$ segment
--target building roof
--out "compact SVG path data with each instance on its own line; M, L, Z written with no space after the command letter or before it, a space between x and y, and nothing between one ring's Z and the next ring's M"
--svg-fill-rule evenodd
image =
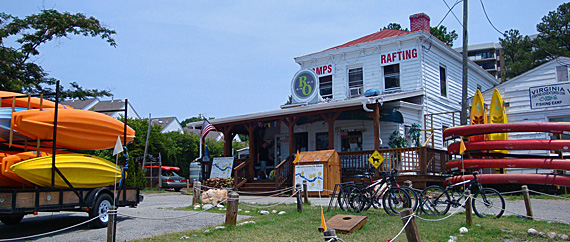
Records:
M385 29L382 30L377 32L357 39L348 42L331 48L326 49L322 51L316 52L317 53L324 52L335 49L338 49L346 47L360 44L388 38L408 34L413 32L403 30ZM316 53L310 54L304 55L305 56L311 55Z
M83 109L94 102L98 101L98 99L96 98L89 98L91 99L79 100L70 100L62 101L61 104L62 104L73 107L75 109Z
M205 139L210 139L215 140L220 136L220 132L215 131L211 131L207 133ZM193 134L197 135L199 138L201 130L199 129L193 129L189 127L184 127L184 130L186 133ZM200 122L202 122L201 120Z
M151 122L154 126L154 124L158 125L163 129L169 125L169 124L175 120L176 120L176 117L163 117L159 118L151 118Z
M323 51L325 51L333 49L341 48L359 44L387 38L402 35L409 34L410 32L409 31L401 30L388 29L384 29L375 33L356 39L348 42L344 44L333 47L326 50Z

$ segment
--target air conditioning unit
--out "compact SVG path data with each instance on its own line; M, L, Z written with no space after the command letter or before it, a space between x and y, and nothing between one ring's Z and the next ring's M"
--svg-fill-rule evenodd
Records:
M350 88L350 97L354 97L361 96L362 94L362 87L352 87L354 88Z

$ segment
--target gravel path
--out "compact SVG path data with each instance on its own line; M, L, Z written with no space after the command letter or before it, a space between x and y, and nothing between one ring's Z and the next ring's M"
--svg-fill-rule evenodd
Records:
M192 197L178 193L171 192L168 193L145 194L145 200L136 208L119 208L117 231L117 241L125 241L173 232L204 228L210 226L224 224L225 214L209 213L175 210L173 208L190 206ZM88 220L87 213L75 213L63 212L61 213L41 213L37 216L27 215L19 225L0 225L0 239L17 238L49 232L68 227ZM546 220L570 223L570 200L546 200L532 199L532 206L536 218ZM93 229L86 224L59 233L31 238L37 241L106 241L107 228ZM240 202L253 206L263 206L263 204L278 203L295 204L295 198L283 197L271 197L245 196L241 195ZM506 201L506 215L517 214L527 214L522 200L516 201ZM313 206L322 206L326 209L329 204L330 198L310 197L310 201ZM249 217L239 215L238 221ZM271 207L266 209L270 211Z

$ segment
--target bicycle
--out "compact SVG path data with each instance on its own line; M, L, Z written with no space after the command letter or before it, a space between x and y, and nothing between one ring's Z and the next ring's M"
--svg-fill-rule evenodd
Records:
M372 180L373 173L365 173L360 176L362 183L360 184L351 184L347 185L341 190L342 195L339 194L338 201L339 205L343 210L348 211L358 212L369 209L371 207L378 208L383 207L387 214L392 215L398 215L400 211L411 206L415 211L418 206L418 200L417 195L410 187L400 187L395 177L398 172L396 169L390 171L380 173L385 177L375 181ZM366 177L372 182L368 186L364 182L364 177ZM382 200L382 204L380 204L380 199Z
M444 215L448 212L451 206L456 207L463 206L460 202L461 199L467 199L464 191L469 190L473 192L473 200L472 205L474 213L479 217L484 218L488 217L497 218L501 217L505 210L505 201L502 195L496 190L492 188L482 187L478 180L477 176L478 172L476 171L472 173L474 177L473 179L450 185L445 188L437 185L430 186L423 190L421 194L422 200L420 207L422 212L429 215L439 216ZM462 193L458 190L465 184L469 184ZM459 197L455 197L460 193Z

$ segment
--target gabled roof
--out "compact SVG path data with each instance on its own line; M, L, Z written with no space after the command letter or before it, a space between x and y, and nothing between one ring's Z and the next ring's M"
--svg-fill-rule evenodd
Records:
M159 118L152 118L151 121L153 125L155 124L161 126L162 130L163 129L169 125L170 123L176 119L176 117L163 117Z
M387 38L402 35L409 34L410 32L409 31L401 30L388 29L384 29L375 33L356 39L341 45L337 46L324 50L325 51L333 49L341 48L359 44Z
M83 109L94 102L96 102L99 100L96 98L89 98L91 99L79 100L70 100L62 101L61 104L67 105L72 107L75 109Z
M124 109L126 103L119 99L120 100L101 101L96 104L92 109L94 111L102 111L115 110ZM115 113L113 112L112 112L110 113Z
M206 134L205 139L209 139L216 140L220 135L220 133L216 131L211 131ZM193 129L188 127L184 127L184 131L189 134L194 134L198 136L199 138L201 130L199 129ZM200 122L202 122L201 120Z

